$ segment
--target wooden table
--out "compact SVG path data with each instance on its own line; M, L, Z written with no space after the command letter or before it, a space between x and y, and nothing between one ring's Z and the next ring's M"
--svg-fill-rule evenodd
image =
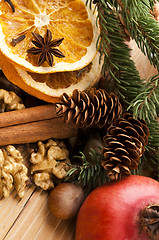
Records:
M33 186L26 188L25 196L21 199L17 196L14 190L8 198L2 198L0 201L0 240L75 240L74 232L75 234L75 224L76 218L71 219L66 221L62 221L53 216L49 210L47 204L48 192L37 189ZM28 165L29 154L26 150L25 145L22 145L18 147L24 158L25 165Z

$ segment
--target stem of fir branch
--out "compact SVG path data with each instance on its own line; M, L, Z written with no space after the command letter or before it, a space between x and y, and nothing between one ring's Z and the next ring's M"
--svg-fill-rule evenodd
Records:
M82 188L84 188L88 185L92 189L108 181L105 170L104 169L101 165L100 162L100 160L102 156L95 151L96 150L91 149L90 154L91 159L89 162L85 156L81 151L79 156L75 156L75 158L77 158L82 162L78 165L73 165L69 164L70 168L71 167L67 174L65 181L69 182L70 181L78 181Z

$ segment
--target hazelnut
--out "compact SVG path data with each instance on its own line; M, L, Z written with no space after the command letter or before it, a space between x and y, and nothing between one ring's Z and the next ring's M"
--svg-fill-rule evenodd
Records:
M72 218L77 212L81 205L84 200L84 193L81 187L71 183L60 183L62 184L57 185L51 192L48 198L48 206L53 215L59 219L64 220Z

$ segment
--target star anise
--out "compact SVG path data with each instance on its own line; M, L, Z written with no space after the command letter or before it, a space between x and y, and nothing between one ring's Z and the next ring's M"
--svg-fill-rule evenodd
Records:
M64 38L58 39L56 39L52 40L52 35L51 31L47 29L45 36L43 38L41 35L32 32L33 36L36 39L31 42L37 47L33 47L27 50L27 52L32 54L35 55L39 55L38 62L39 67L43 62L47 61L50 66L54 65L53 64L54 58L53 60L53 55L59 58L61 58L65 57L64 55L59 49L55 48L53 48L59 46L62 42Z

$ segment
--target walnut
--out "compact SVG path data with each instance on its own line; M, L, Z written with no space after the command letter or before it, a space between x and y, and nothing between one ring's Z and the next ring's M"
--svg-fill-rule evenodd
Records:
M14 146L10 145L9 144L6 148L6 150L2 149L0 149L0 191L2 196L7 197L8 197L12 189L15 188L19 197L21 198L24 196L24 192L26 185L27 180L29 179L27 175L28 170L26 166L23 163L23 158L21 154Z
M51 175L49 173L43 172L41 173L35 173L33 177L33 178L35 185L39 186L40 187L45 190L49 189L54 188L54 184L51 178Z
M16 110L24 109L25 107L23 103L22 102L21 98L16 95L17 94L11 91L7 91L3 89L0 89L0 108L1 112Z
M50 138L46 144L45 144L41 141L38 142L38 151L36 152L32 152L31 154L31 158L30 160L32 164L31 169L31 174L33 174L33 179L35 184L45 190L54 188L53 177L54 176L59 179L63 179L65 177L69 167L67 163L70 163L69 157L69 153L65 145L62 141L55 141L51 139Z

